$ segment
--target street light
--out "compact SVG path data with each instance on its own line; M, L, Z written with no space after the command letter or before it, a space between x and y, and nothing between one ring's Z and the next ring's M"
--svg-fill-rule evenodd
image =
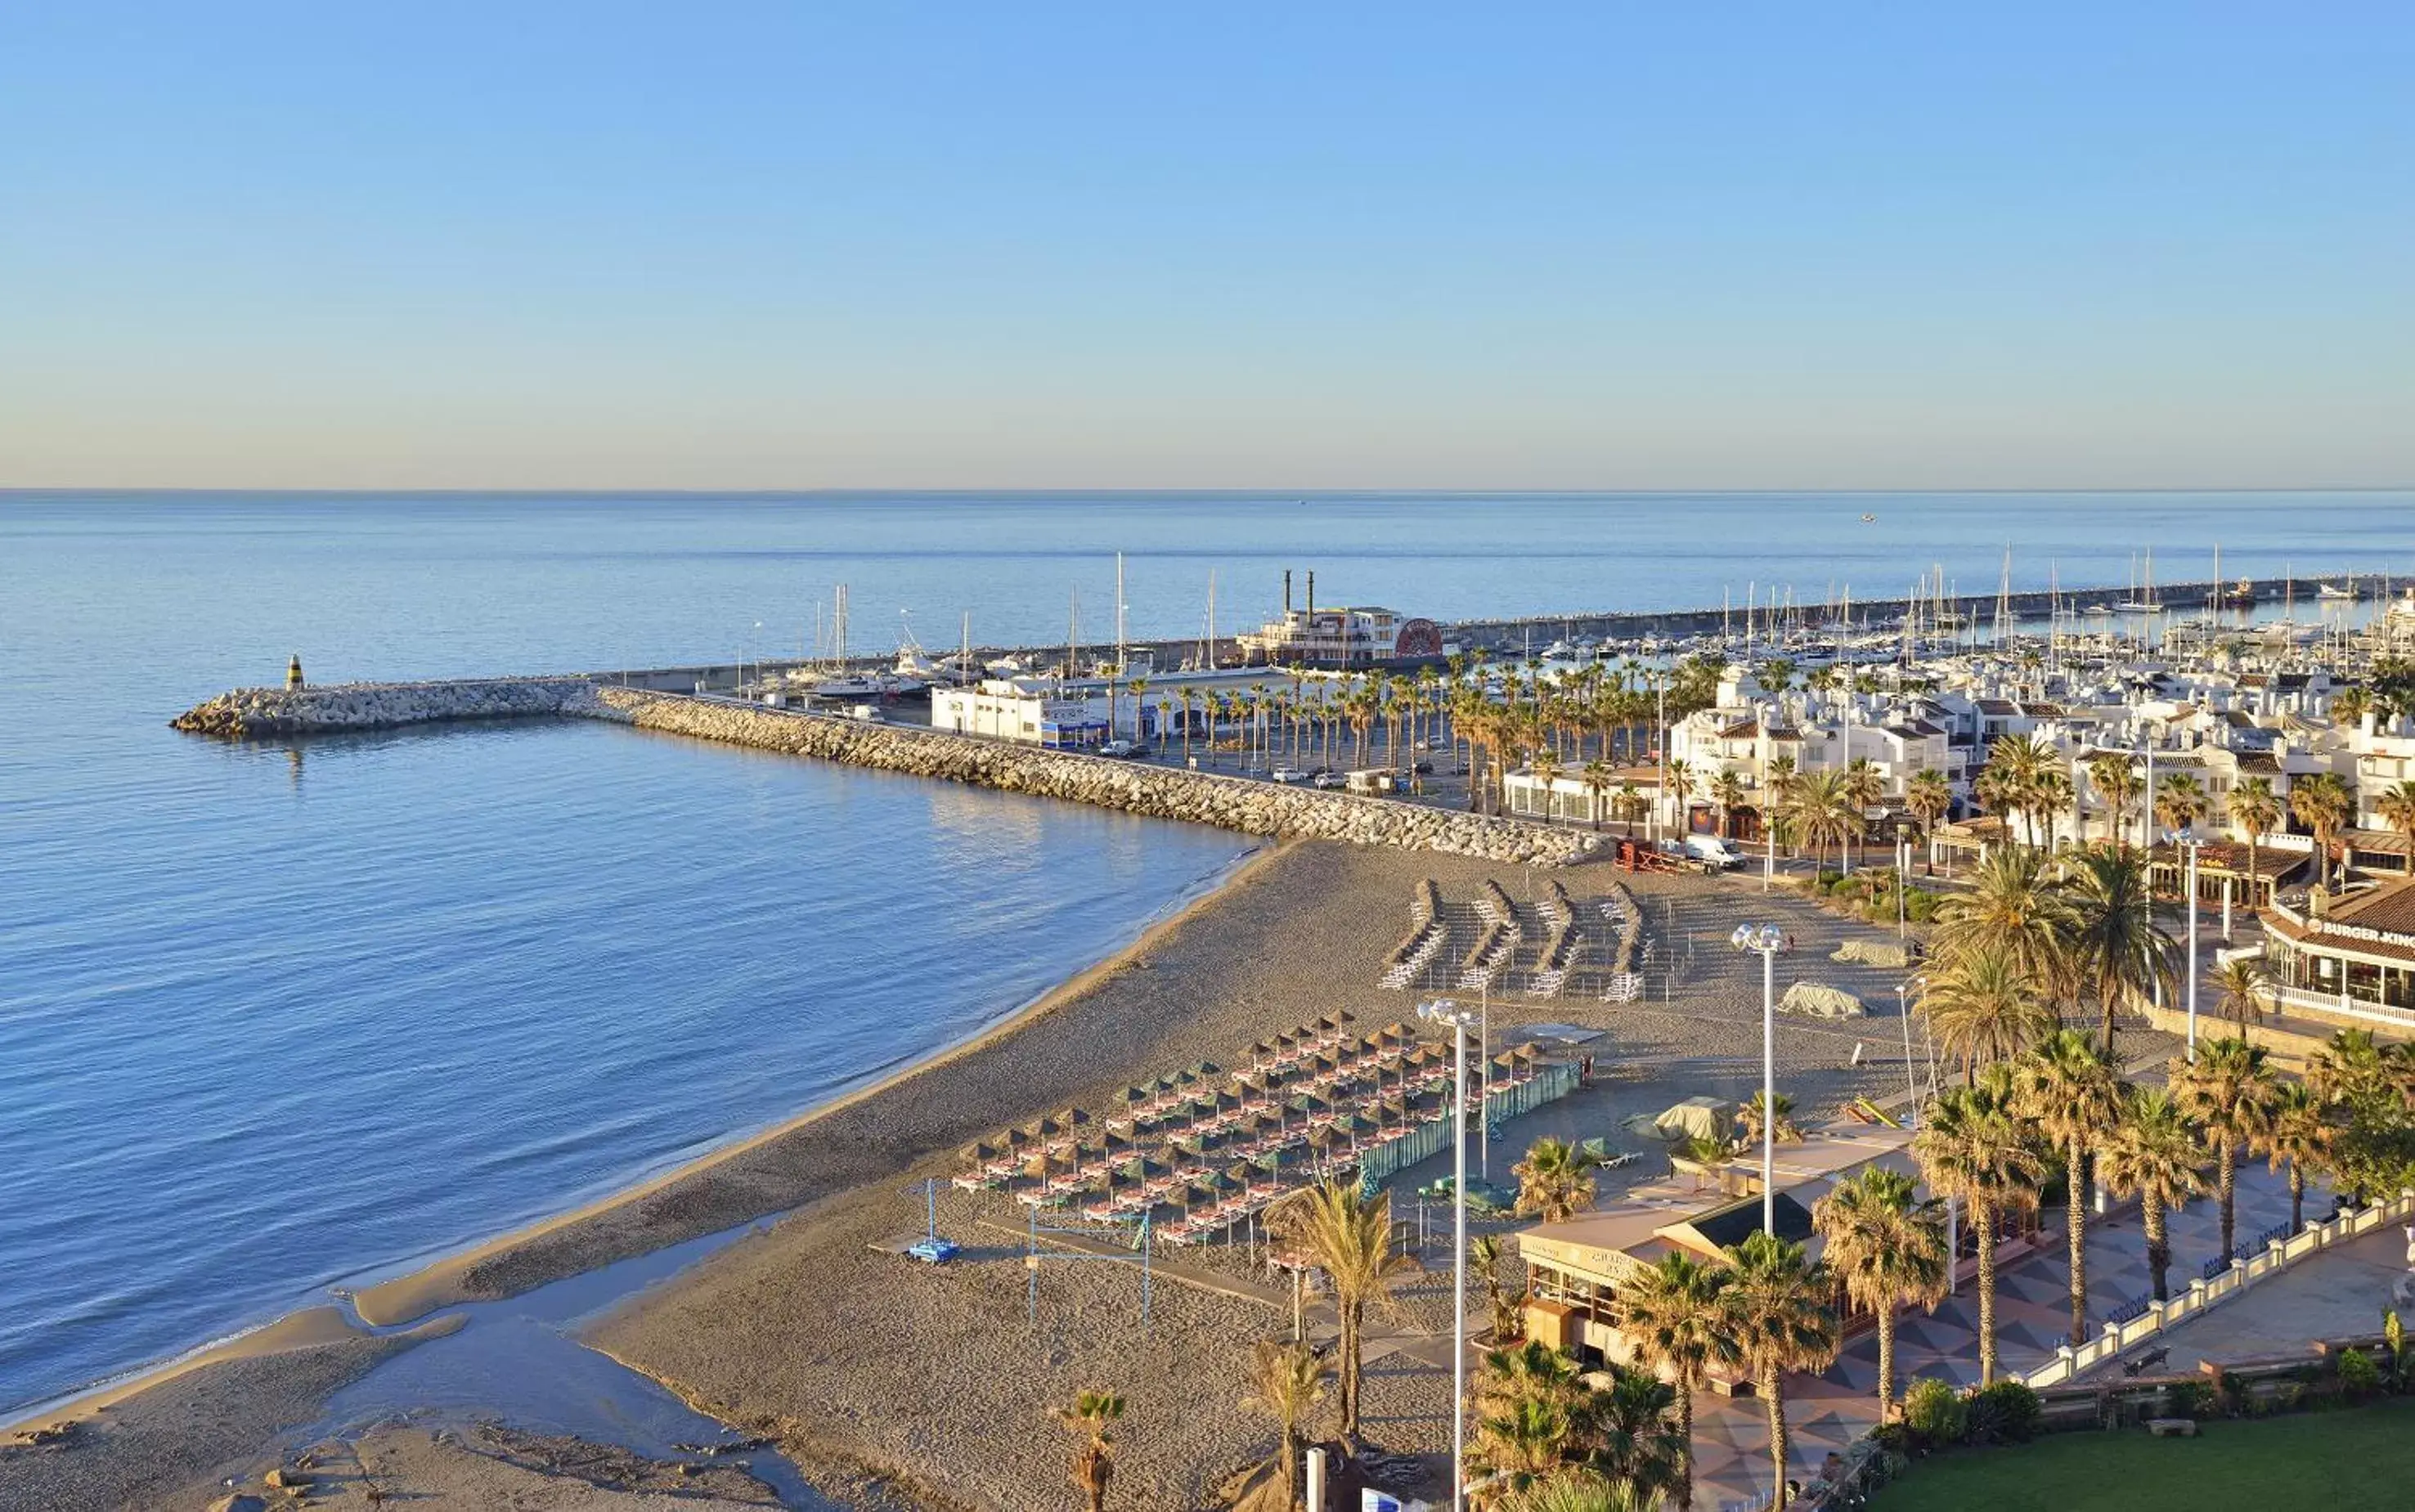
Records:
M1907 1115L1916 1119L1919 1104L1917 1086L1914 1078L1914 1060L1909 1030L1908 998L1912 991L1926 986L1926 977L1909 979L1898 984L1899 1013L1904 1051L1908 1098Z
M2197 1060L2198 1019L2198 927L2197 903L2198 877L2198 853L2203 844L2188 828L2167 832L2166 840L2186 855L2183 907L2187 927L2186 969L2186 1059L2193 1064Z
M1454 1037L1454 1057L1453 1310L1452 1506L1455 1511L1464 1505L1464 1455L1466 1244L1465 1160L1465 1046L1469 1027L1480 1025L1480 1014L1451 999L1437 999L1418 1004L1419 1018L1451 1025Z
M1762 1142L1763 1230L1775 1237L1774 1178L1774 1131L1776 1120L1774 1073L1774 964L1776 956L1788 949L1787 934L1777 924L1739 924L1731 936L1732 945L1739 951L1760 953L1763 964L1763 1077Z

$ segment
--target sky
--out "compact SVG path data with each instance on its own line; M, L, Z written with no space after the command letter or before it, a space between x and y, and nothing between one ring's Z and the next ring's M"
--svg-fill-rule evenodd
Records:
M682 4L0 4L0 487L836 488L1737 488L2407 486L2415 471L2415 5L2366 4L1586 5Z

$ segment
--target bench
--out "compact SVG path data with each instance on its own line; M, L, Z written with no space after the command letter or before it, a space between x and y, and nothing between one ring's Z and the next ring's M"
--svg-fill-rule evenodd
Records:
M2195 1420L2184 1418L2152 1418L2146 1420L2145 1426L2153 1437L2194 1437L2198 1435L2198 1426Z
M2135 1379L2148 1370L2168 1364L2169 1356L2168 1347L2159 1347L2140 1356L2137 1360L2123 1363L2122 1369L2125 1377Z

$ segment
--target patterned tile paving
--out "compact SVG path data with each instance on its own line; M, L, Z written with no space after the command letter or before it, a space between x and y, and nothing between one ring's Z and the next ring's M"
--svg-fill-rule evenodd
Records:
M1877 1342L1867 1333L1851 1342L1835 1366L1816 1375L1793 1374L1787 1381L1791 1478L1808 1481L1828 1455L1861 1434L1876 1420ZM1759 1400L1706 1394L1696 1400L1696 1509L1736 1510L1765 1506L1770 1480L1767 1409ZM2002 1369L2020 1372L2045 1362L2067 1336L2068 1265L2058 1214L2050 1213L2041 1250L1998 1268L1997 1325ZM1978 1380L1977 1301L1968 1283L1934 1313L1901 1316L1897 1332L1898 1389L1915 1376L1939 1377L1965 1386ZM2092 1326L2102 1327L2104 1310L2149 1294L2151 1283L2138 1214L2134 1207L2090 1222L2088 1255ZM2219 1247L2219 1208L2208 1198L2172 1216L2170 1291L2181 1295ZM2289 1214L2286 1181L2258 1163L2240 1170L2236 1235L2242 1245ZM2308 1193L2309 1218L2329 1211L2329 1194Z

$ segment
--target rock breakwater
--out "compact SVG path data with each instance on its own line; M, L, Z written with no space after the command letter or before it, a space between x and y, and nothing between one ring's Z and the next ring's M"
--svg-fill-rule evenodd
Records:
M690 737L1070 801L1270 837L1320 839L1466 856L1497 862L1562 865L1583 859L1594 846L1583 833L1416 804L1010 744L913 726L873 723L598 683L579 678L540 678L233 691L207 701L172 721L180 731L237 739L381 728L443 721L530 717L594 718Z
M241 739L384 728L443 721L555 716L593 716L594 683L581 677L450 681L430 682L336 684L322 687L238 689L210 699L172 719L171 727L190 733Z

